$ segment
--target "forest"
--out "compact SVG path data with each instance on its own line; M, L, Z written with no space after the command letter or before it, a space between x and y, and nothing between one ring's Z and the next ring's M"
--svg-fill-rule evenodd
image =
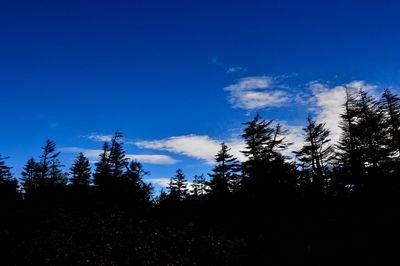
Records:
M7 163L8 155L0 155L0 221L1 265L336 265L340 264L359 265L385 265L399 260L400 236L400 97L387 88L378 99L362 88L357 91L347 89L340 117L341 136L337 143L331 142L329 129L310 114L303 129L304 145L290 156L285 153L291 145L286 136L288 132L283 125L257 115L249 121L243 123L242 137L246 145L243 152L247 160L241 163L230 152L230 147L222 142L211 172L193 177L189 183L183 169L177 169L167 188L158 195L144 179L148 173L140 162L128 160L125 154L123 133L117 131L111 141L104 143L94 170L83 153L78 154L71 168L67 169L60 160L55 141L47 140L41 148L40 156L29 159L18 176Z

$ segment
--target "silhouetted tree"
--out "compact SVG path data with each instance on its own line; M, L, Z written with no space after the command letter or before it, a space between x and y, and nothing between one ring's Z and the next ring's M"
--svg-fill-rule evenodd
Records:
M325 186L327 175L327 165L333 158L334 151L329 138L330 131L325 128L325 123L318 123L309 116L307 119L307 126L303 128L304 134L304 140L305 142L303 146L300 150L294 152L301 163L302 161L303 171L305 170L309 173L311 182L315 193L323 193Z
M340 116L339 126L342 132L337 146L337 156L338 160L337 162L342 171L340 181L343 185L348 187L353 186L356 191L360 190L362 175L364 166L361 161L361 145L360 140L357 135L357 122L359 115L359 110L357 103L356 95L352 92L350 88L346 88L346 98L343 107L343 112Z
M61 163L58 158L60 152L56 152L56 146L55 142L51 140L47 140L45 144L42 148L42 154L40 157L41 161L40 162L40 171L41 179L45 182L45 186L50 187L48 188L54 187L58 187L66 185L67 181L66 174L62 172L61 167L64 167Z
M21 179L23 188L25 193L28 195L37 191L39 188L44 186L44 180L43 180L40 172L41 170L41 166L33 157L29 159L25 165L21 174L22 178Z
M122 184L124 188L128 188L126 192L137 202L145 203L150 201L151 197L152 189L153 189L151 185L144 182L143 178L150 173L144 170L142 164L136 160L132 160L129 164L128 170L124 173Z
M176 171L176 175L172 178L171 179L168 187L169 193L168 197L172 200L180 201L186 198L188 193L187 188L187 181L183 172L180 168Z
M1 201L8 200L12 201L16 199L18 194L17 189L18 186L17 181L13 176L11 172L11 167L7 166L5 162L8 158L9 157L3 157L0 153L0 199Z
M391 154L391 156L399 158L400 156L400 97L394 94L388 89L386 89L383 94L380 103L381 107L383 111L385 126L387 130L388 135L386 136L387 140L387 144L389 147Z
M111 174L111 168L109 160L110 149L110 145L106 140L103 145L103 150L101 154L99 155L100 159L95 165L96 166L94 176L94 183L97 189L106 189L110 187L112 183Z
M195 175L193 180L192 189L193 195L196 197L201 197L205 195L207 191L207 182L203 174L199 175Z
M211 178L209 183L211 191L210 190L211 195L218 197L225 196L230 192L238 189L238 184L240 181L240 177L239 173L240 169L240 166L237 160L233 155L229 154L230 149L225 143L221 143L221 149L215 157L216 162L216 166L212 169L213 173L208 174Z
M400 180L399 176L400 172L400 97L394 94L388 89L386 89L383 94L380 103L380 107L382 111L383 117L383 122L385 130L385 136L383 140L385 143L387 149L389 160L382 163L381 167L381 171L386 169L385 173L387 177L386 184L387 190L391 189L393 193L398 193L400 190Z
M70 181L72 186L75 187L79 187L88 188L90 184L91 173L91 169L89 161L81 151L76 159L70 170L71 176Z
M123 136L121 132L117 131L116 131L114 136L112 137L109 157L110 173L114 181L116 182L121 179L128 165L128 160L126 157L125 152L123 148Z
M278 124L272 128L272 120L265 122L258 113L252 121L244 123L245 127L242 135L246 144L246 150L242 151L248 158L248 161L244 162L242 166L243 172L243 188L251 193L264 194L266 188L276 191L273 187L275 187L279 184L289 185L293 186L293 166L285 161L286 157L282 155L282 151L292 144L286 140L287 131L282 128L282 125Z

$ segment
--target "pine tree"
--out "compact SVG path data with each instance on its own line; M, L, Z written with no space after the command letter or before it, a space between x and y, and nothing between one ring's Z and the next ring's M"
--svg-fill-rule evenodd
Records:
M271 146L271 141L274 134L274 130L269 126L272 124L273 120L267 122L261 118L261 116L257 113L253 120L242 124L245 125L244 133L242 135L246 142L246 150L242 151L249 159L251 161L262 161L265 157L265 152L268 146Z
M109 157L110 171L112 178L116 181L120 180L128 166L128 160L126 157L122 142L123 136L121 132L117 131L116 131L111 141L111 145Z
M153 188L150 184L146 184L143 180L144 176L149 175L149 172L144 170L142 164L135 160L134 160L129 163L128 169L124 175L122 184L125 189L127 193L131 195L131 198L137 202L149 202Z
M343 112L340 116L339 126L342 132L337 146L337 164L342 170L342 174L343 178L347 178L348 176L352 179L345 180L347 179L340 180L343 186L347 186L350 190L354 190L358 191L360 189L361 175L362 175L364 166L361 161L361 153L360 155L361 144L357 134L357 122L359 115L359 110L356 97L350 88L346 88L346 98L343 107ZM351 186L355 187L350 189Z
M11 171L11 167L7 166L5 162L8 158L9 157L3 157L0 153L0 182L8 181L12 179L13 179L13 177Z
M8 158L9 157L3 157L0 153L0 200L2 201L15 200L18 194L17 189L18 185L17 181L13 176L11 172L11 167L7 166L5 162Z
M283 129L282 125L278 124L272 128L272 120L265 122L258 113L253 120L242 124L246 126L242 135L246 144L246 150L242 151L248 158L248 161L244 162L242 166L243 176L243 187L252 194L265 194L265 190L268 186L271 190L276 191L274 187L284 184L293 186L292 175L293 166L286 162L286 157L282 155L282 151L292 144L287 142L285 136L288 132Z
M333 146L329 144L330 141L329 137L330 131L325 128L325 124L321 123L319 124L309 116L307 119L307 125L304 129L303 127L305 144L303 146L300 150L294 152L299 160L302 164L303 168L308 169L311 175L312 185L313 183L314 192L320 193L323 192L325 184L325 180L327 176L327 165L333 158L333 152L334 154Z
M229 154L230 149L225 143L221 143L221 148L215 158L217 165L212 169L213 173L209 174L211 178L210 182L211 194L215 196L222 196L226 195L230 192L236 190L239 182L239 175L238 173L240 170L239 164L237 160L233 155Z
M400 171L400 97L394 94L388 89L386 89L383 94L380 102L380 106L383 116L383 121L384 127L386 131L385 138L385 144L388 154L389 159L385 162L383 162L380 168L386 170L385 172L387 178L386 183L387 190L391 189L393 193L398 193L400 190L400 181L399 177Z
M207 188L207 182L203 174L199 175L195 175L193 179L192 190L194 196L197 197L202 197L206 194Z
M385 126L387 130L388 135L386 136L387 140L387 145L392 157L400 158L400 97L392 93L389 89L385 89L380 102L380 106L383 112Z
M180 168L176 171L176 175L172 178L171 179L168 187L169 193L169 198L173 200L180 201L186 198L188 193L187 190L187 181L183 172Z
M89 187L90 183L91 173L91 169L89 161L82 152L81 152L76 159L70 170L71 176L70 182L73 187Z
M97 189L106 189L110 187L112 183L111 174L111 169L109 159L110 150L110 146L108 142L104 142L103 146L103 150L101 154L99 155L100 159L95 165L96 166L94 176L94 183Z
M56 152L56 146L55 142L51 140L47 140L45 144L42 148L42 154L40 157L41 161L40 162L40 169L41 179L44 181L46 186L53 187L58 186L62 186L66 185L67 181L66 174L62 172L61 168L63 166L57 157L60 155L60 152Z
M33 157L29 159L25 165L21 174L22 178L22 185L25 193L29 194L38 190L39 187L43 187L44 185L44 180L42 179L41 170L41 166Z

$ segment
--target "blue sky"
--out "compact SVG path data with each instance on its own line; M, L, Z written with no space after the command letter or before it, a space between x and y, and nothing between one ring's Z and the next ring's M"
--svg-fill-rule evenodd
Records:
M209 169L213 154L222 139L231 145L237 156L243 144L240 140L241 122L248 120L258 111L267 119L275 119L285 124L291 131L290 139L299 140L301 126L310 111L322 122L327 122L336 138L338 132L335 125L343 96L343 86L365 87L377 95L384 87L391 87L397 93L400 83L400 22L398 1L70 1L12 1L2 0L0 5L0 105L2 116L0 139L1 153L10 157L16 176L29 157L40 155L40 147L47 138L54 139L62 151L62 159L68 167L77 151L85 151L87 155L95 155L104 139L118 129L126 135L126 149L132 158L139 158L151 173L150 179L157 183L172 176L176 168L183 168L189 179L195 174L206 173Z

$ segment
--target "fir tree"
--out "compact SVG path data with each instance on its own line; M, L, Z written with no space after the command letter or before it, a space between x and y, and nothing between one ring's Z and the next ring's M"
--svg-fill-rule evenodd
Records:
M194 196L197 197L202 197L206 194L207 190L207 182L203 174L199 175L195 175L193 179L192 190Z
M99 155L100 159L95 165L96 166L94 176L94 183L97 189L105 189L110 187L112 182L111 175L111 169L109 159L110 150L110 146L108 142L104 142L103 146L103 150L101 154Z
M387 145L392 157L400 158L400 97L392 93L389 89L385 89L380 102L380 105L383 112L384 118L385 127L387 130L388 135L386 137Z
M38 188L43 186L44 184L44 180L43 180L40 172L41 170L41 166L33 157L29 159L25 165L21 174L22 186L24 190L24 192L28 194L38 190Z
M70 170L71 176L70 182L73 187L88 187L90 184L91 173L91 169L89 161L82 152L81 152L76 159Z
M121 179L128 165L128 160L125 155L125 152L123 148L123 142L122 144L123 137L122 133L118 131L116 131L111 141L111 145L109 157L110 173L112 177L115 181L117 181Z
M60 152L56 152L56 146L55 142L51 140L47 140L45 144L42 148L42 154L40 157L41 161L40 162L40 173L41 179L47 187L64 186L67 182L66 174L62 172L61 167L64 167L61 163L58 158Z
M187 189L187 181L183 172L180 168L176 171L176 175L172 178L171 179L168 187L169 193L169 198L173 200L180 201L186 198L187 194L188 194Z
M327 176L327 165L333 158L333 152L334 154L333 146L329 144L330 140L329 137L330 131L325 128L325 124L322 123L318 124L310 117L308 117L307 121L307 125L304 129L303 127L305 144L303 146L300 150L294 152L304 168L303 171L307 168L310 173L312 182L315 192L320 193L324 191L325 180Z
M225 143L221 143L221 148L215 158L217 165L212 169L213 173L209 174L211 178L210 182L211 194L215 196L223 196L227 194L232 191L236 191L238 189L239 177L240 166L237 160L233 155L229 154L230 149Z
M11 203L18 199L19 195L17 190L18 188L18 182L13 176L11 172L12 167L7 166L5 162L8 158L9 157L3 157L0 153L0 203L6 203L6 205L1 204L3 208L6 207L11 207L10 203Z

